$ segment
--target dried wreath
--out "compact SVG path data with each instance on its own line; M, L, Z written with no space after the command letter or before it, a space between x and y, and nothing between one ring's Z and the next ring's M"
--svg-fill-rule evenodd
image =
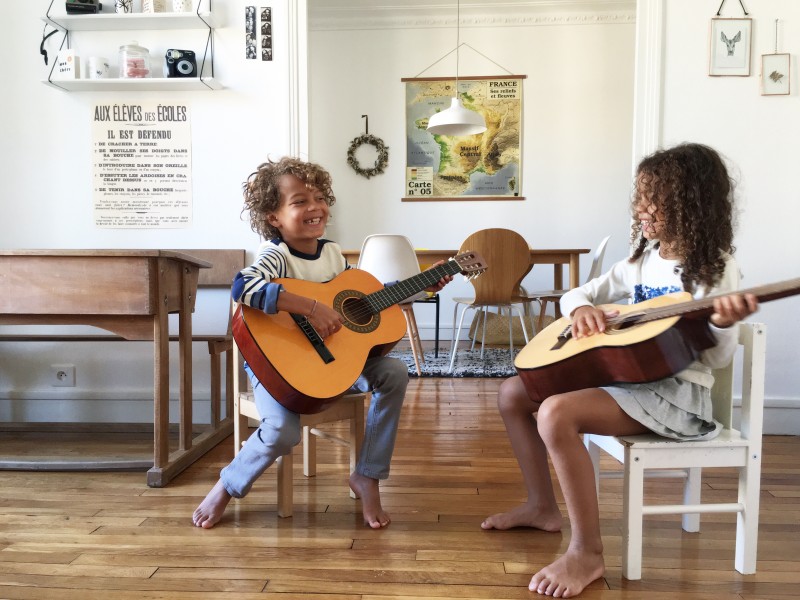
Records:
M354 139L349 148L347 154L347 162L358 174L367 178L383 173L388 163L388 148L381 139L369 134L364 134ZM372 168L362 168L355 156L356 149L365 144L374 146L378 155Z

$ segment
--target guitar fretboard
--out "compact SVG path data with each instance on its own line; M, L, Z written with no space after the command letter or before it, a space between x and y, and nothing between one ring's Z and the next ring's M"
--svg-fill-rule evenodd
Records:
M702 299L683 302L667 306L649 309L639 313L630 313L607 319L608 324L625 324L644 323L677 316L694 316L699 317L708 315L713 312L713 302L715 298L726 294L717 294ZM800 293L800 277L780 282L741 290L737 293L755 295L761 303L786 297Z
M371 314L376 314L389 307L399 303L435 284L444 276L461 273L462 269L456 260L451 259L445 263L429 269L409 278L367 295L365 299L370 308Z

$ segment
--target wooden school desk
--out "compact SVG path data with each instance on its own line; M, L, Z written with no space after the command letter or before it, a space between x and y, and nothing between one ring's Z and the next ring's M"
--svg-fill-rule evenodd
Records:
M0 251L0 325L91 325L110 331L127 340L152 340L154 349L154 390L153 459L147 475L147 485L160 488L230 433L229 427L214 427L192 439L192 331L191 314L194 309L199 271L212 265L208 262L178 251L156 250L32 250ZM178 334L180 386L178 449L169 452L169 336L167 315L178 313ZM101 469L142 467L142 461L99 459L82 467ZM12 461L2 460L0 467L15 468ZM74 463L67 468L79 468Z

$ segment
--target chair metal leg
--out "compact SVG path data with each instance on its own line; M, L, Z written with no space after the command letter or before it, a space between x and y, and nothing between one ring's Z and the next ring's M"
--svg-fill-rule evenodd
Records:
M440 335L439 331L440 323L440 298L439 294L434 295L435 301L435 342L434 357L438 359L439 349L439 343Z
M457 348L457 344L459 340L461 328L462 328L466 311L470 308L475 309L475 307L466 304L463 309L457 327L456 324L456 316L458 304L454 309L453 331L451 341L450 361L449 372L453 371Z

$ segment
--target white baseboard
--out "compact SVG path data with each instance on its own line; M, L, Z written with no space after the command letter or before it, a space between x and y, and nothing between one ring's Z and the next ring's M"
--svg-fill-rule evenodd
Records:
M152 423L152 389L118 391L59 388L59 390L33 390L24 393L0 391L0 429L3 422L117 422ZM765 399L764 435L800 435L800 398L794 399ZM209 404L210 390L193 390L193 414L195 423L207 423L211 417ZM178 404L176 396L170 399L170 415L173 422L178 421ZM733 419L737 422L739 409L735 406Z

